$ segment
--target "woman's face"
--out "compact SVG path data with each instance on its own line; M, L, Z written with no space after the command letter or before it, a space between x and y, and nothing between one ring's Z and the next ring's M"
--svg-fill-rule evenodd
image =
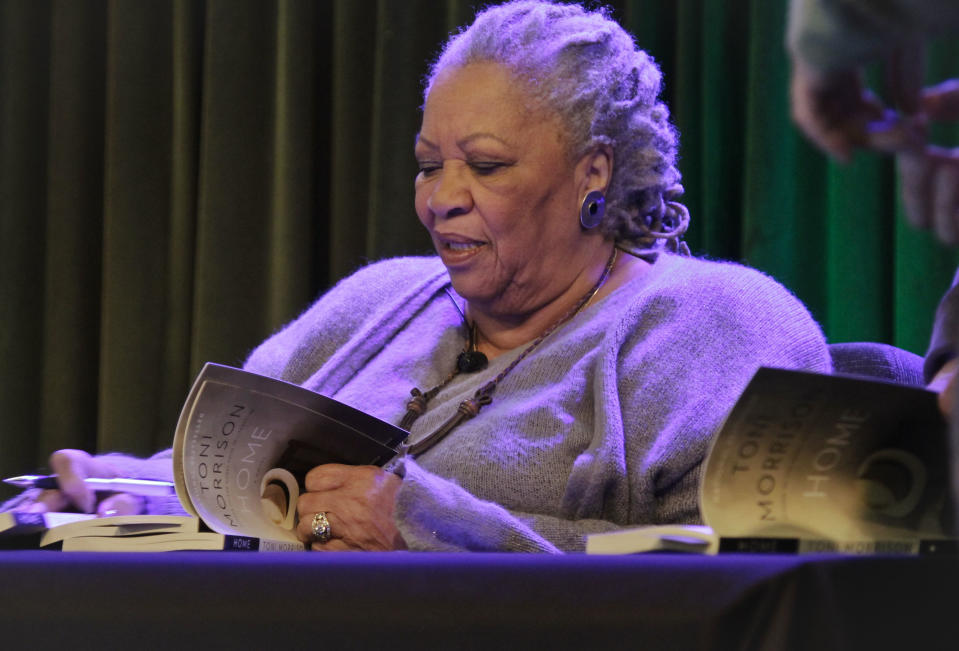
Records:
M415 182L417 215L433 239L434 246L448 269L456 291L473 305L501 315L523 315L539 308L568 288L589 263L595 247L583 246L588 239L578 224L579 205L589 185L586 161L571 161L564 143L561 122L554 113L532 108L532 100L501 65L482 62L439 75L425 103L422 126L414 151L420 169Z

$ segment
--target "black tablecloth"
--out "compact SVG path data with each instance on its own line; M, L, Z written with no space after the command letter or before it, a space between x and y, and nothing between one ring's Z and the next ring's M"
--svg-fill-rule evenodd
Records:
M420 554L218 553L118 554L0 551L0 646L27 644L41 648L311 648L440 648L827 649L959 649L959 559L948 557L814 557L743 555L711 557L668 555L605 557L490 554Z

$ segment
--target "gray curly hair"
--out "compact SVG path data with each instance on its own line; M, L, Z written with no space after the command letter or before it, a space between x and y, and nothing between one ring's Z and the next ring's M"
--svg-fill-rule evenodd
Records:
M682 194L681 175L676 167L678 133L669 120L669 109L658 99L662 76L659 67L647 53L637 48L632 37L602 9L592 12L577 4L558 4L542 0L519 0L483 9L470 26L450 37L430 69L424 84L424 102L440 72L478 62L494 62L504 66L525 84L533 98L557 113L567 128L566 140L570 155L577 158L600 144L613 147L615 163L607 195L607 212L600 226L605 236L641 249L665 248L689 254L681 239L690 221L686 207L674 200Z

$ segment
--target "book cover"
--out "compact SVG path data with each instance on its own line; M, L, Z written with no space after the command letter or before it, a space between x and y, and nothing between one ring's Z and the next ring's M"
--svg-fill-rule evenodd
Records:
M708 541L702 547L709 553L733 551L868 553L946 553L955 547L956 526L949 477L948 428L938 408L936 393L923 389L867 379L761 367L738 400L714 440L706 459L699 504L707 529L686 530L687 535ZM657 549L659 536L676 537L679 533L656 526L588 536L587 551L594 553L627 553ZM681 551L699 551L688 544Z

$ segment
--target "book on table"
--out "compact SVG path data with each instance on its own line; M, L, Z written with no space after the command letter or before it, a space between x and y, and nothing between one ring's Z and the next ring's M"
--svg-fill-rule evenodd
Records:
M231 367L207 363L197 377L181 411L173 441L173 471L176 494L187 516L142 515L95 518L78 514L44 514L42 523L32 514L0 514L8 518L33 515L33 532L43 531L40 545L68 550L95 550L112 551L199 549L264 550L303 550L305 545L296 538L296 501L304 489L304 476L313 467L327 463L380 466L394 457L407 432L361 411L300 386ZM60 522L58 515L73 516L80 521Z
M651 551L720 552L955 553L957 548L953 498L950 489L948 428L938 408L936 394L925 389L855 377L761 367L755 375L715 436L706 458L699 499L704 525L652 525L587 536L587 552L595 554L637 553Z
M36 546L45 532L69 523L96 518L93 514L52 512L40 513L9 511L0 513L0 549L16 549Z

